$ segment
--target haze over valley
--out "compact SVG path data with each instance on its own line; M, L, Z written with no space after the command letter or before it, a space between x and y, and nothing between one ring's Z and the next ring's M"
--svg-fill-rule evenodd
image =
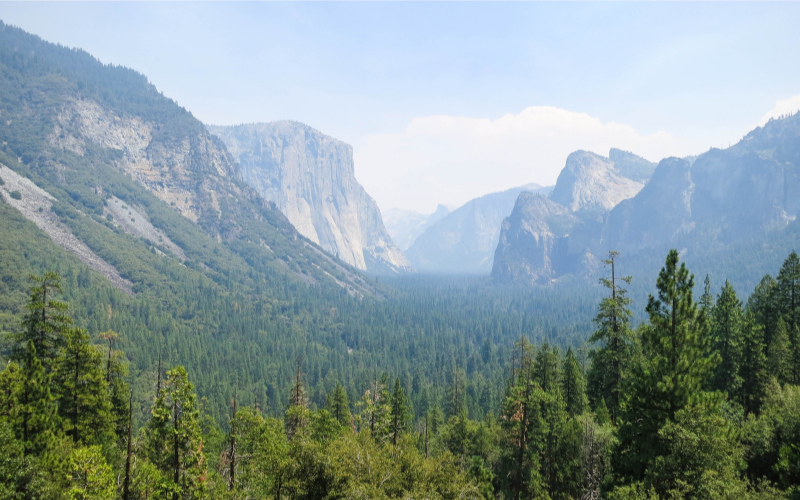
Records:
M800 490L800 69L789 62L799 39L796 4L189 3L174 4L0 4L0 451L0 499L96 500L302 499L797 500Z

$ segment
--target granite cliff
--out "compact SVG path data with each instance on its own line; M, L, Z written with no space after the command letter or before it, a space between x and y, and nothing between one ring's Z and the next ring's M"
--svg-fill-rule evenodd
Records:
M342 260L360 269L375 273L391 273L412 271L411 265L394 243L385 228L377 205L355 178L352 147L301 123L289 121L279 122L222 127L209 125L208 130L221 139L239 163L243 180L276 206L302 234Z
M599 262L593 244L600 234L609 212L622 201L636 196L645 186L656 165L635 155L613 148L607 157L584 151L576 151L569 156L553 190L548 198L522 193L516 200L513 211L502 223L498 245L495 251L491 277L498 282L526 281L546 282L563 274L577 272L592 272Z
M739 143L725 150L713 149L696 157L663 159L644 185L631 174L631 161L621 169L613 159L583 159L568 166L559 178L569 181L569 186L557 186L549 201L556 201L570 210L576 218L573 224L555 229L548 224L551 208L521 196L512 215L504 222L501 243L497 247L493 277L498 281L545 281L565 275L594 275L598 269L598 258L610 250L622 251L630 266L644 268L656 266L670 248L679 248L683 257L713 269L742 275L743 286L752 286L765 266L794 248L800 202L800 114L771 121L747 134ZM542 259L541 249L527 242L538 239L558 241L545 248L550 252L547 259ZM633 181L641 186L633 192Z
M525 191L548 193L551 188L530 184L501 192L489 194L472 200L448 214L426 229L414 242L406 253L412 263L418 270L433 273L447 273L488 274L492 268L494 252L498 242L501 223L511 212L517 197Z

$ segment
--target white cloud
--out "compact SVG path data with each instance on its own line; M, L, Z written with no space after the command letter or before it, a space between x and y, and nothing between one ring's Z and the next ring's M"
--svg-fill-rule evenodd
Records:
M778 100L773 108L763 116L759 125L763 126L765 124L772 118L777 118L783 115L792 114L800 110L800 95L796 95L784 100Z
M579 149L587 150L606 156L610 148L615 147L633 152L655 162L670 155L685 155L693 152L680 150L674 137L664 131L643 137L630 126L613 122L604 123L596 117L553 107L539 106L527 108L517 115L507 114L494 120L467 117L431 116L413 119L403 133L369 135L354 144L356 174L359 180L383 209L396 207L428 213L433 211L438 203L461 204L481 195L533 182L545 185L554 184L570 153Z

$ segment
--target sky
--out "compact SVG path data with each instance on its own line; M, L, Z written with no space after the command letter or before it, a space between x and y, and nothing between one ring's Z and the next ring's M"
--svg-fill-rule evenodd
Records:
M606 156L611 146L628 150L655 162L665 157L700 154L712 147L727 147L771 117L800 109L800 70L795 53L800 43L800 3L571 3L391 2L255 3L216 2L140 3L0 3L0 19L62 45L82 48L106 63L124 65L145 74L156 87L206 123L223 125L292 119L353 145L356 177L384 210L396 207L430 214L439 203L457 206L484 194L530 183L553 185L569 153L582 148Z

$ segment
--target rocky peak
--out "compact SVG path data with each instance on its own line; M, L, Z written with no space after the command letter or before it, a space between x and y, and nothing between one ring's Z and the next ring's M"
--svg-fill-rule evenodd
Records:
M210 131L221 138L232 155L238 159L243 179L264 197L274 203L299 232L342 260L360 269L375 272L411 271L411 266L401 252L393 243L385 228L377 205L355 178L352 147L301 123L290 121L240 125L227 127L209 126Z
M604 212L610 210L621 201L635 196L644 186L644 182L635 180L623 174L632 175L638 178L642 178L642 171L630 157L639 158L634 155L617 150L612 150L612 154L620 161L620 169L616 166L615 161L587 151L576 151L568 156L565 167L561 172L550 198L574 212L581 210Z

